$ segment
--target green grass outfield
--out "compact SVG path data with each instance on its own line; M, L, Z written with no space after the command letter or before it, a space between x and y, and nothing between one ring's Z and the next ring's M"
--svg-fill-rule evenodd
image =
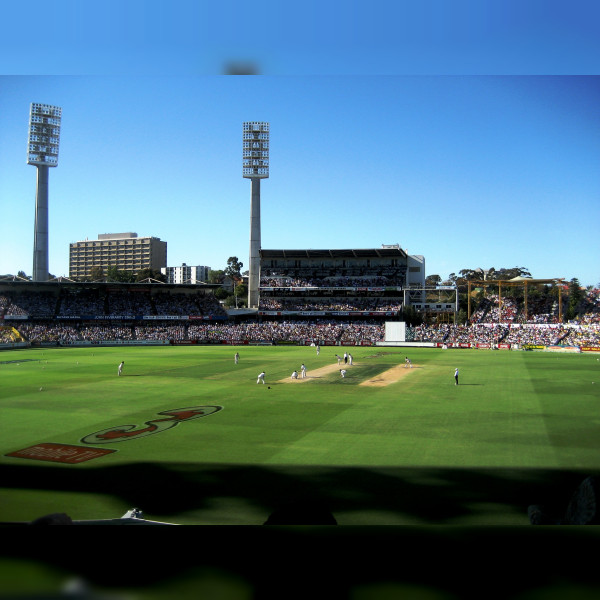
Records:
M41 349L0 351L1 456L0 461L0 521L29 521L46 514L63 511L76 520L116 518L135 506L149 519L184 524L261 525L275 509L290 503L318 503L327 507L340 525L528 525L527 505L540 503L564 509L575 486L587 475L598 473L600 466L600 360L592 354L413 348L351 347L354 363L342 379L336 366L330 374L313 376L315 369L336 364L335 355L345 348L322 346L319 357L313 347L163 346ZM44 444L114 451L84 462L70 464L40 459L25 452ZM397 382L381 387L359 385L402 363L407 354L414 364ZM281 382L304 362L308 368L307 382ZM182 419L176 410L204 407L205 415ZM266 371L266 385L255 383L260 370ZM460 386L454 385L454 367L460 367ZM124 359L123 376L117 377L117 365ZM234 364L234 351L240 351L240 364Z

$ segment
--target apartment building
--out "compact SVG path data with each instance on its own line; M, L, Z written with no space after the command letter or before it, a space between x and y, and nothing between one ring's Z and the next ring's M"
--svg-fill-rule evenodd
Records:
M167 265L167 242L163 241L156 237L138 237L138 233L126 232L127 233L99 234L97 240L87 240L70 243L69 270L69 277L73 279L90 276L94 267L100 267L105 275L110 267L115 267L121 271L136 273L143 269L150 268L159 271Z
M166 276L168 284L195 284L208 282L208 279L211 268L207 266L190 266L184 263L180 266L176 267L165 267L161 269L162 274Z

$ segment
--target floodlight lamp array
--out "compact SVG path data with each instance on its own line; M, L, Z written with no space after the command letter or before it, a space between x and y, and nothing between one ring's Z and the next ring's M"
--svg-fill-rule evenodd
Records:
M62 111L60 107L37 103L32 103L30 107L30 113L27 164L55 167L58 165L58 161L60 134Z
M269 123L253 121L254 122L244 122L243 127L243 177L250 178L269 178Z

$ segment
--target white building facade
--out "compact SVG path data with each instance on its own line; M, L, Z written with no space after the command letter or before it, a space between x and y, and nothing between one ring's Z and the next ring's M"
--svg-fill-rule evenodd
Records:
M175 267L166 267L161 269L162 274L165 275L167 279L167 283L174 284L194 284L207 283L211 269L209 266L188 266L185 262L181 266Z

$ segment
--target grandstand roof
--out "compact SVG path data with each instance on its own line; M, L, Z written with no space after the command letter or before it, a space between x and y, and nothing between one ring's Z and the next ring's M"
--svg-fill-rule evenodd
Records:
M44 282L36 282L28 280L19 280L8 278L0 278L0 291L4 290L9 291L13 290L18 291L34 290L41 291L50 291L64 289L73 289L71 290L96 288L101 289L120 289L128 291L143 290L172 291L213 291L223 286L220 284L211 284L207 283L195 284L169 284L150 279L133 283L96 281L94 282L75 282L66 278L59 278Z
M369 257L396 257L407 258L406 252L400 248L375 248L373 249L265 249L260 250L262 258L306 258L310 259L327 258L346 258L350 257L354 258Z

